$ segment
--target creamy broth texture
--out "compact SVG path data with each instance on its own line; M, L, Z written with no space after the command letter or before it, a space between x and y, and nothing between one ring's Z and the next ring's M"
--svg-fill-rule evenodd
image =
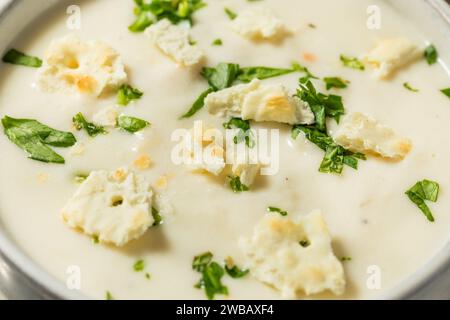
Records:
M255 226L265 214L267 206L278 206L293 216L307 214L315 209L322 210L332 236L336 257L350 256L353 260L343 263L347 281L346 293L340 298L372 298L384 293L426 263L447 242L450 225L450 184L448 168L450 153L448 146L450 110L449 100L438 91L449 86L449 76L439 64L428 66L425 60L413 64L386 82L372 78L369 70L362 72L343 67L339 59L340 54L358 56L369 51L378 37L404 37L422 46L428 38L384 2L375 0L265 0L258 2L235 0L210 0L207 7L195 13L191 36L205 53L205 65L213 66L220 62L233 62L245 66L289 67L292 61L299 61L320 77L339 76L350 81L349 88L335 92L343 97L347 113L357 111L370 115L412 141L413 151L401 162L390 162L370 156L356 171L346 167L341 176L317 172L324 153L301 136L296 140L291 139L289 126L274 124L253 124L253 128L275 128L280 130L280 168L277 175L258 178L251 191L240 194L233 194L223 178L194 173L171 162L170 155L174 143L169 139L175 128L190 128L196 118L221 129L224 119L209 115L204 109L191 119L178 120L199 94L208 87L199 74L200 67L182 68L160 52L142 33L132 34L127 27L134 20L132 0L80 1L82 13L81 29L74 32L84 40L102 40L117 50L126 65L130 83L145 92L144 97L123 109L124 113L151 121L151 128L134 135L115 130L91 139L85 133L75 132L77 140L86 143L86 152L80 156L71 155L69 149L56 149L66 160L66 165L46 164L31 160L2 134L0 138L0 218L10 235L28 255L61 281L66 282L68 266L79 266L81 271L81 291L90 297L103 299L107 290L119 299L205 299L204 291L194 288L200 276L191 267L193 257L210 250L218 262L231 255L239 266L243 264L243 257L238 245L238 238L251 235ZM60 218L60 210L79 186L72 181L75 174L97 170L111 170L128 165L156 182L163 174L168 176L167 194L174 208L174 214L164 217L165 223L157 228L150 228L143 237L120 248L93 243L91 238L67 227ZM72 117L80 111L89 119L101 109L115 104L115 95L99 98L44 93L35 88L35 69L3 64L0 69L0 116L36 119L59 130L72 131ZM253 5L269 7L294 33L280 43L252 42L231 31L224 6L238 12ZM13 46L29 54L42 57L50 42L72 32L66 28L66 6L61 5L39 19L19 37ZM441 190L438 202L430 205L437 222L431 224L403 192L424 178L439 182ZM229 299L280 299L281 293L248 276L237 280L225 277L223 281L229 290ZM377 4L382 10L382 27L379 31L366 29L367 6ZM370 290L366 285L368 267L373 265L381 268L381 290ZM296 89L300 73L264 80L264 83L281 83L292 89ZM132 162L141 154L149 154L153 162L151 168L143 171L133 168ZM150 279L132 269L137 259L144 259ZM406 81L421 90L414 94L402 87ZM304 61L303 53L312 53L318 57L315 62ZM332 294L324 293L310 298L336 298ZM210 45L216 37L222 39L223 46ZM317 82L318 91L326 92L323 83ZM312 22L317 28L307 27ZM331 131L337 126L330 123Z

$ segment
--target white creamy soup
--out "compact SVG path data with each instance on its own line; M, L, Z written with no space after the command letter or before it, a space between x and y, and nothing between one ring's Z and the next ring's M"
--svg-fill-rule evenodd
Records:
M207 6L193 13L193 27L188 30L190 37L204 53L204 59L194 66L184 67L159 50L144 33L130 32L128 27L135 19L133 1L81 0L81 29L68 30L66 5L60 5L30 26L10 47L42 59L53 40L73 33L83 41L101 40L116 50L126 67L127 83L143 92L143 97L117 109L121 113L148 121L152 125L134 134L112 128L107 133L90 138L85 130L76 131L71 120L80 111L89 122L100 110L117 105L115 92L97 97L81 93L44 92L36 83L38 69L3 63L0 69L0 115L23 119L34 119L54 129L71 132L85 148L79 155L71 148L51 148L65 158L65 164L46 163L28 159L27 154L2 134L0 138L0 219L8 233L25 252L50 273L65 283L70 275L68 268L78 266L81 273L81 291L89 297L104 299L107 292L117 299L206 299L205 291L195 287L202 275L191 267L194 257L206 252L214 253L213 260L223 267L226 257L232 257L237 267L244 269L248 262L239 244L240 237L252 237L255 228L267 214L290 220L305 216L317 209L321 211L331 236L334 255L344 271L346 283L344 294L336 296L328 290L309 296L299 289L297 298L332 298L359 299L379 296L410 276L436 254L448 240L450 225L450 183L449 176L450 149L445 146L449 135L450 104L447 96L439 91L450 86L449 76L443 68L444 60L430 66L423 56L401 68L389 80L373 77L372 67L367 64L364 71L346 66L340 61L340 55L359 58L371 51L379 38L404 38L423 50L428 44L426 35L382 1L372 0L311 1L303 0L264 0L255 2L238 0L206 0ZM176 143L170 140L172 132L179 128L192 128L195 119L221 130L229 118L214 116L205 107L189 118L179 120L209 83L200 75L201 68L225 62L248 66L289 68L294 61L306 66L313 75L320 77L339 77L348 81L346 88L326 90L324 81L311 79L318 92L342 96L347 115L358 112L368 115L411 141L412 149L402 160L394 161L368 153L366 161L360 160L357 171L345 165L342 174L322 173L318 170L325 153L301 134L294 140L291 136L291 125L274 122L250 122L252 129L267 128L279 130L279 171L274 175L257 177L249 191L236 193L229 186L226 170L218 175L190 170L187 166L173 164L170 154ZM164 224L148 229L143 236L120 247L111 244L95 243L92 237L67 226L61 217L61 210L81 185L75 181L75 175L101 170L113 170L126 167L151 181L155 192L163 194L173 208L163 215ZM281 39L249 39L233 30L225 7L238 14L257 7L268 8L290 31ZM229 294L216 294L214 299L278 299L286 297L275 286L261 281L251 269L249 274L237 279L225 274L221 279ZM426 202L436 220L432 223L404 193L416 183L425 179L438 183L441 190L436 203ZM304 72L296 72L262 81L262 85L283 85L294 93ZM370 5L380 6L383 24L379 30L368 30L366 9ZM341 125L328 117L328 132L332 137ZM141 168L135 161L142 156L150 156L152 165ZM266 209L271 206L287 212L286 217ZM371 277L378 270L380 283L374 286ZM405 82L420 91L414 92L404 87ZM211 44L220 38L222 45Z

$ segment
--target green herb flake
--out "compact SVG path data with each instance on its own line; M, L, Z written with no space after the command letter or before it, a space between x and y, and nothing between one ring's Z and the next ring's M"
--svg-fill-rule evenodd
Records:
M345 114L345 109L343 104L342 97L337 95L327 95L317 92L314 86L311 81L307 78L301 78L299 84L299 88L297 92L296 96L309 105L311 109L315 116L316 128L321 131L326 132L326 118L329 117L333 118L338 124L341 116Z
M238 79L243 82L246 83L250 82L255 79L263 80L284 75L299 71L295 69L290 69L276 68L257 66L259 67L251 67L241 68L239 71Z
M339 259L343 262L347 262L352 260L352 258L348 256L344 256Z
M154 221L153 226L158 226L162 224L163 224L163 220L161 215L158 210L154 207L152 207L152 214Z
M120 115L117 122L118 127L119 127L126 131L130 133L135 133L140 131L149 126L150 124L149 122L138 118L122 115Z
M136 11L137 15L136 20L127 28L132 32L136 32L134 33L142 32L153 23L153 20L149 17L149 13L138 8Z
M403 84L404 88L405 88L410 91L415 92L419 92L419 90L415 88L414 88L407 82L406 82Z
M226 13L230 20L233 20L237 18L237 14L230 9L228 8L224 8L224 12Z
M150 273L145 273L145 277L148 281L149 279L150 281L151 277Z
M110 291L107 291L105 295L105 299L108 300L115 300L113 296Z
M85 118L82 113L79 113L74 116L72 120L73 120L74 127L78 130L82 130L83 129L87 132L90 137L94 137L100 134L106 134L108 133L103 126L97 125L91 122L88 122Z
M438 58L438 52L435 46L431 44L428 46L427 46L424 52L424 56L427 61L428 64L431 65L435 64L437 62Z
M303 246L301 247L306 248L310 246L310 241L305 239L300 241L299 242L300 246Z
M436 182L428 180L424 180L418 182L411 188L406 192L406 194L412 202L418 206L418 207L424 214L430 222L434 222L435 220L431 211L425 202L426 201L437 202L438 197L439 193L439 184Z
M28 153L30 159L48 163L64 164L65 162L64 158L52 150L49 146L66 148L72 146L76 143L76 139L72 133L60 131L49 127L35 120L27 119L17 119L5 116L1 121L4 128L4 132L11 142L15 144L24 151Z
M222 40L218 38L219 39L215 39L212 43L213 46L222 46L223 44Z
M240 178L241 177L235 176L236 177L230 176L229 177L229 184L234 193L237 193L246 192L250 190L249 187L241 183Z
M239 129L238 133L237 134L233 139L234 144L238 144L245 141L247 147L252 148L254 148L256 144L254 135L252 131L251 132L250 122L247 120L243 120L240 118L232 118L228 122L223 124L224 128L227 129L231 129L235 128Z
M213 255L211 252L207 252L200 255L194 257L192 265L192 267L195 271L202 272L205 270L207 265L212 261Z
M136 261L134 265L133 266L134 271L136 272L140 272L144 270L145 268L145 264L144 260L140 259L141 260Z
M268 212L271 213L277 213L281 215L282 216L287 216L289 212L281 210L280 208L269 206L267 209Z
M238 267L234 265L232 266L228 266L226 263L225 268L225 270L227 274L231 277L235 279L237 279L241 278L245 276L249 273L249 270L247 269L241 269Z
M354 69L364 71L365 69L365 67L363 63L355 57L349 57L341 54L340 59L344 66Z
M333 88L341 89L346 88L348 87L349 81L346 80L339 77L326 77L322 80L324 81L326 85L326 89L329 90Z
M99 244L100 242L99 237L98 235L94 235L93 237L92 235L92 242L95 244Z
M325 152L324 158L319 168L319 172L341 174L344 164L354 169L358 169L358 160L366 160L366 156L364 154L352 152L336 144L332 138L327 133L323 132L315 127L307 126L297 125L292 128L292 138L296 140L301 131L308 140L316 145Z
M127 106L131 101L140 99L143 95L143 92L136 88L134 88L129 85L122 85L119 89L117 95L117 103L122 106Z
M218 91L229 87L233 85L233 83L237 78L240 72L240 67L238 64L226 63L219 63L216 67L212 68L208 67L203 68L201 74L208 82L210 86L215 90L213 91Z
M195 12L206 6L206 3L202 0L152 0L148 2L141 0L135 0L136 6L134 10L135 14L137 17L134 23L129 28L130 31L135 32L142 32L156 20L157 21L164 19L167 19L175 24L185 21L192 25L194 21L192 17Z
M2 61L5 63L13 64L15 65L19 65L36 68L40 68L42 65L42 61L40 58L29 56L15 49L11 49L3 56Z
M450 88L445 88L447 89L442 89L441 92L449 98L450 98Z
M201 273L201 278L195 287L199 289L204 289L206 295L209 300L214 299L215 295L219 294L228 295L228 288L222 284L221 280L225 274L224 268L223 268L217 263L212 260L213 256L211 252L208 252L201 255L194 257L192 265L193 270Z
M195 101L189 111L184 114L181 118L189 118L196 114L199 111L204 107L204 101L207 96L211 93L215 91L213 90L215 89L209 88L208 89L200 94L200 95Z

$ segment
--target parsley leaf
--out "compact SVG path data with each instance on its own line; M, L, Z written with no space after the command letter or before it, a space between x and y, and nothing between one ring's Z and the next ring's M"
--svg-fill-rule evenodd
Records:
M234 193L239 193L249 191L249 187L241 183L240 178L241 177L235 176L237 177L229 176L229 184Z
M132 100L136 100L140 99L143 95L143 92L136 88L131 87L130 85L122 85L119 89L117 96L117 103L122 106L127 106Z
M212 42L213 47L214 46L221 46L223 43L221 39L220 38L218 38L216 39Z
M228 122L223 124L223 125L225 129L229 129L238 128L239 130L238 134L235 136L233 140L234 144L238 144L244 141L249 148L254 148L256 144L254 140L254 136L251 130L250 123L248 120L243 120L240 118L232 118Z
M295 61L292 65L292 69L296 71L305 73L305 76L302 78L309 79L319 79L319 78L311 73L308 68L305 67L296 62Z
M133 266L134 271L139 272L143 271L145 268L145 264L144 260L140 259L141 260L136 261L134 265Z
M292 138L295 140L302 131L308 140L316 145L325 152L324 158L319 168L319 172L326 173L334 173L338 174L342 173L343 167L344 164L354 169L358 169L358 160L366 160L366 156L364 154L352 152L336 144L332 138L328 134L323 132L315 127L307 126L297 125L293 127L292 134Z
M42 61L40 58L29 56L15 49L11 49L3 56L2 60L5 64L6 63L25 66L29 67L38 68L42 66Z
M113 296L110 291L107 291L105 297L106 300L115 300Z
M424 56L427 61L428 64L431 65L435 64L437 62L438 58L438 52L435 46L431 44L428 46L427 46L424 52Z
M228 295L228 288L222 284L221 280L225 273L224 269L217 263L212 260L213 256L211 252L208 252L201 255L194 257L192 265L192 269L202 274L201 278L195 287L204 290L208 299L212 300L216 294L221 294Z
M267 208L267 211L273 213L278 213L282 216L287 216L288 214L288 212L286 211L280 210L282 209L275 207L271 207L271 206Z
M347 88L349 81L346 80L339 77L326 77L323 79L326 84L326 89L329 90L332 88L339 88L337 89Z
M405 88L410 91L415 92L419 92L419 90L415 88L414 88L407 82L406 82L403 84L404 88Z
M195 257L194 258L193 262L192 267L195 271L202 272L205 270L207 265L212 261L213 255L211 252L207 252L205 253L204 253Z
M208 89L200 94L200 95L193 104L189 111L184 114L181 118L189 118L196 114L196 113L204 107L204 101L207 96L211 93L215 91L214 90L213 88L208 88Z
M151 124L149 122L138 118L128 116L120 115L118 119L117 124L119 127L131 133L135 133L142 130Z
M214 68L206 67L202 70L201 74L208 82L211 87L216 91L224 89L230 87L237 78L240 70L239 64L225 63L220 63Z
M449 98L450 98L450 88L445 88L447 89L442 89L441 92Z
M201 0L152 0L148 3L143 0L135 0L136 5L135 12L137 16L136 20L129 28L130 31L135 32L143 32L147 27L153 23L153 19L159 20L166 19L170 20L172 23L177 24L183 21L188 21L192 26L193 22L192 15L198 10L206 6L206 3Z
M345 114L345 109L342 101L342 97L335 95L327 95L317 92L314 86L310 80L306 78L300 78L300 87L297 91L297 97L308 104L315 116L317 130L318 129L326 133L326 117L333 117L338 124L341 116Z
M136 20L127 28L132 32L142 32L153 23L153 21L149 16L148 12L141 10L138 6L135 10L137 16Z
M241 269L234 265L235 266L231 266L225 265L225 270L227 274L231 277L235 279L241 278L245 276L249 273L249 270L247 269Z
M257 67L248 67L240 69L238 79L243 82L247 83L255 79L259 79L262 80L266 79L280 76L292 73L298 71L294 69L285 69L279 68L263 67L259 66Z
M237 18L237 14L230 9L228 8L224 8L225 13L226 13L230 20L233 20Z
M349 57L341 54L340 59L344 66L354 69L364 71L365 69L365 67L363 63L355 57Z
M49 146L58 147L69 147L75 144L76 140L72 133L56 130L45 125L35 120L27 119L17 119L6 116L1 120L5 135L15 144L24 151L28 153L30 159L50 163L55 163L62 164L66 162L63 157L53 151Z
M152 207L152 215L154 219L153 227L154 226L162 225L163 221L162 217L158 210L154 207Z
M438 198L439 192L439 184L436 182L428 180L424 180L418 182L411 188L405 193L413 203L415 203L424 214L430 222L434 222L435 220L431 211L425 202L427 200L432 202L436 202Z
M82 114L83 113L77 113L73 118L73 123L75 127L78 131L79 130L85 129L89 136L94 137L100 134L107 134L107 132L103 127L87 121Z

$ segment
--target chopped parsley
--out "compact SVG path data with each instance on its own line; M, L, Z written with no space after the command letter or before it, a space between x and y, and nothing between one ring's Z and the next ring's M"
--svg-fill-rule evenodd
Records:
M225 264L225 270L227 274L231 277L235 279L241 278L245 276L249 273L249 270L247 269L241 269L235 265L231 266Z
M122 106L127 106L132 100L136 100L140 99L143 95L143 92L136 88L134 88L129 85L122 85L119 89L117 95L117 103Z
M162 216L161 215L158 210L154 207L152 207L152 214L154 221L153 226L158 226L162 224L163 222Z
M115 300L113 296L110 291L107 291L105 295L105 299L108 300Z
M307 69L301 66L297 63L294 63L291 69L287 69L281 68L261 67L263 66L252 67L240 68L238 78L241 82L247 83L255 79L263 80L288 74L299 71L301 72L310 73Z
M250 190L248 186L244 185L240 180L240 177L236 176L229 176L229 184L234 193L238 193L245 192Z
M24 151L28 153L30 159L50 163L64 164L65 162L64 158L52 150L49 146L66 148L72 146L76 143L76 139L72 133L60 131L49 127L35 120L27 119L17 119L5 116L1 121L4 128L4 132L11 142L15 144Z
M428 180L424 180L418 182L411 188L405 193L413 203L417 205L419 209L420 209L430 222L434 222L435 220L431 211L425 202L426 201L436 202L438 198L439 192L439 184L436 182Z
M300 246L302 246L304 248L308 247L309 245L310 247L310 241L305 239L300 241L299 242Z
M74 179L76 183L81 183L83 182L88 178L89 174L77 174Z
M228 8L224 8L224 11L231 21L232 20L233 20L237 18L237 14L230 9Z
M201 93L200 95L193 104L189 111L184 114L181 118L189 118L196 114L196 113L204 107L204 101L207 96L211 93L215 91L213 88L208 88L208 89Z
M350 82L346 80L339 77L326 77L322 80L324 81L326 85L326 89L329 90L332 88L342 89L347 87L349 83Z
M365 69L365 67L363 63L355 57L351 57L343 55L342 56L341 54L340 59L344 66L354 69L364 71Z
M211 252L208 252L201 255L194 257L192 265L193 270L201 273L201 278L195 287L199 289L204 289L206 295L209 300L214 299L215 295L219 294L228 295L228 288L222 284L221 280L225 274L224 268L223 268L216 262L212 261L213 256Z
M308 104L315 116L316 128L324 132L327 130L326 125L326 118L329 117L334 119L338 124L341 116L345 114L345 109L342 100L342 96L332 95L326 95L322 93L318 93L315 88L311 81L307 78L301 78L299 84L299 88L297 91L297 97Z
M185 21L189 22L192 26L193 22L192 15L198 10L206 6L206 3L202 0L152 0L149 2L142 0L135 0L136 7L135 7L134 12L136 16L135 22L129 26L129 30L133 32L142 32L156 20L157 21L164 19L167 19L175 24Z
M15 49L11 49L3 56L2 61L5 63L13 64L36 68L40 68L42 65L42 60L39 58L31 56L29 56Z
M128 132L133 133L139 132L151 124L149 122L138 118L122 115L118 117L117 126Z
M225 129L229 129L238 128L239 130L237 134L233 139L234 144L238 144L244 141L245 141L247 147L252 148L256 145L255 139L253 134L251 130L250 123L248 120L243 120L240 118L232 118L228 122L223 124L223 125Z
M341 174L343 170L344 164L354 169L358 169L358 160L366 160L366 156L364 154L352 152L336 144L332 138L326 133L312 126L297 125L293 127L292 136L295 140L302 131L306 138L311 142L317 145L321 149L325 151L325 155L319 168L319 172L324 173L330 173Z
M407 82L406 82L403 84L404 88L405 88L410 91L415 92L419 92L419 90L415 88L414 88Z
M107 134L107 132L103 126L97 125L86 120L82 113L77 113L73 118L73 123L75 127L78 131L83 129L87 132L90 137L94 137L100 134Z
M287 216L289 212L281 210L280 208L274 207L269 206L267 209L268 212L273 213L278 213L282 216Z
M344 256L339 259L343 262L351 261L352 259L352 258L348 256Z
M148 281L149 279L150 281L151 277L150 273L145 273L145 277Z
M429 44L431 45L427 46L424 52L424 56L427 61L428 64L431 65L435 64L437 62L438 58L438 52L436 48L433 44Z
M441 92L449 98L450 98L450 88L445 88L447 89L442 89Z
M260 66L254 67L247 67L241 68L239 64L227 63L220 63L215 67L206 67L202 69L201 74L204 79L208 81L209 88L200 94L191 107L181 118L189 118L196 114L200 110L204 107L204 100L210 93L231 87L236 81L249 82L254 79L258 79L262 80L279 76L295 72L305 72L305 78L309 78L318 79L310 73L308 69L297 63L293 63L292 68L288 69L267 67Z
M134 271L139 272L143 271L145 268L145 264L144 260L140 259L141 260L136 261L134 265L133 266Z
M94 235L93 237L92 235L92 242L95 244L99 244L100 242L99 237L98 235Z
M219 38L217 39L215 39L212 43L213 46L219 46L223 45L223 43L221 39Z

